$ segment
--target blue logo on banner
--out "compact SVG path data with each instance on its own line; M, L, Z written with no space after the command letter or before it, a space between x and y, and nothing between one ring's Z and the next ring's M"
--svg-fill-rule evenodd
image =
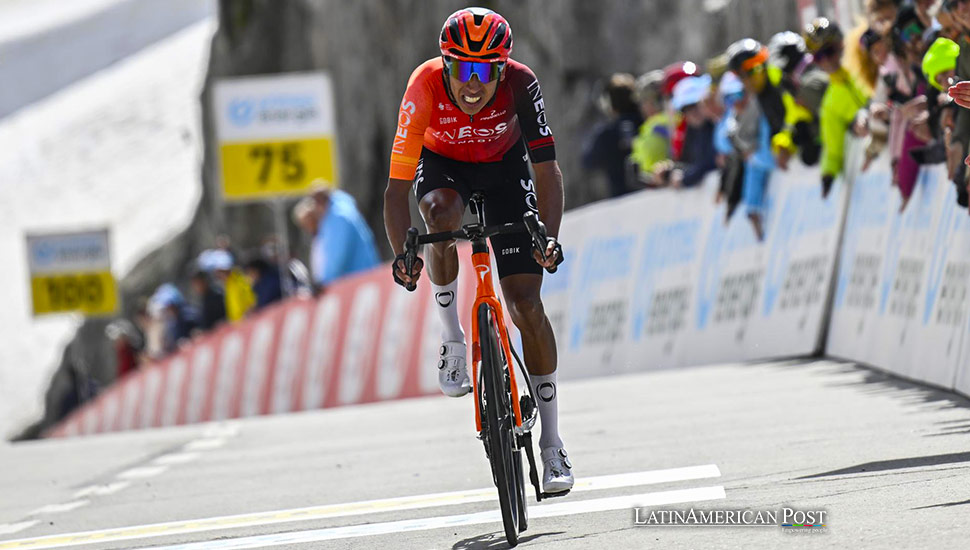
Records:
M883 274L880 298L880 315L884 315L892 285L895 283L902 240L902 231L909 235L914 232L927 230L931 224L934 205L931 199L939 182L929 175L930 170L922 170L914 194L919 192L919 196L912 196L909 207L902 214L893 217L890 235L887 241L887 251Z
M229 119L237 126L247 126L255 119L255 107L253 101L246 99L233 99L229 105Z
M957 218L956 213L956 190L954 186L949 185L944 198L943 210L937 231L936 237L933 241L934 249L929 271L928 286L924 304L923 325L927 324L929 320L938 297L948 251L950 238L953 233L965 224L967 218L964 214ZM926 170L927 176L936 178L940 175L934 170Z
M589 304L593 288L604 282L622 278L630 275L632 260L632 253L636 237L628 234L607 238L594 238L589 241L583 253L578 283L575 288L570 309L575 312L570 332L570 347L574 349L582 343L585 332Z
M817 186L793 186L788 188L787 195L778 217L778 222L772 226L772 233L767 236L771 241L771 248L766 266L763 311L764 316L769 316L772 312L783 285L788 268L792 251L797 247L798 240L807 235L830 230L835 226L838 216L837 191L830 194L826 200L822 198Z
M845 225L840 265L836 289L835 307L839 308L843 305L850 278L861 229L869 227L878 227L886 225L889 208L890 187L885 183L892 177L886 170L864 172L857 177L852 186L850 209Z
M697 241L702 223L700 219L688 219L660 225L649 228L641 254L642 259L636 279L633 301L632 339L637 340L641 339L653 298L654 280L657 273L674 267L693 262L696 256Z

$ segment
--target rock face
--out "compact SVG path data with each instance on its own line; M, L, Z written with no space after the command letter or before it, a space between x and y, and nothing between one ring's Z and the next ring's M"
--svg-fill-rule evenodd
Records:
M188 230L140 263L124 281L121 288L127 305L152 291L158 284L184 277L188 263L220 233L228 233L239 248L252 248L274 229L270 209L262 205L224 206L219 198L215 133L210 103L212 84L221 77L315 70L328 70L335 81L342 188L354 195L371 225L384 256L389 254L381 218L384 189L398 106L410 73L421 62L437 55L437 37L444 18L467 3L448 0L219 0L220 27L212 43L210 66L202 96L205 149L201 181L204 189L198 212ZM567 209L606 197L606 187L600 176L583 173L578 158L584 137L602 116L594 105L598 81L618 70L638 74L684 58L701 63L737 39L748 36L766 41L776 30L797 29L796 0L560 0L552 2L497 0L477 3L502 13L512 24L515 42L513 57L533 68L542 84L548 118L557 138L557 156L564 172ZM61 417L62 397L68 385L67 364L84 364L97 379L108 380L114 362L103 336L103 322L88 322L65 352L65 360L48 394L46 418L23 435L34 436ZM290 233L295 252L304 256L309 242L291 226Z

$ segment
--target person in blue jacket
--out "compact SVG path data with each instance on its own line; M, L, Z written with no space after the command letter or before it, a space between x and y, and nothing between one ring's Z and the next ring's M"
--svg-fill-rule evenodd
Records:
M315 284L325 287L339 278L375 267L379 261L373 233L360 213L352 196L339 189L319 188L300 201L293 210L294 221L308 234L313 236L310 254L310 269Z

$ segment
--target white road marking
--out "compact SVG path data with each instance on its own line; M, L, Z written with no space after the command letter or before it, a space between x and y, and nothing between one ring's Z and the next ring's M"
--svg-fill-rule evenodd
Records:
M117 481L111 483L91 486L83 488L75 493L73 497L77 499L90 496L103 496L113 494L129 486L131 482L125 481Z
M200 456L198 452L182 452L178 453L163 455L152 461L152 464L159 465L175 465L188 463L196 459Z
M202 439L189 442L183 448L187 451L194 451L209 450L221 447L226 444L227 440L222 437Z
M29 520L11 524L0 524L0 535L6 535L16 533L31 527L39 523L39 520Z
M497 497L494 487L489 488L401 497L227 516L99 530L0 542L0 550L11 548L23 549L54 548L102 542L110 542L247 527L387 512L459 505L493 500ZM584 478L580 477L573 489L573 493L596 490L718 477L721 473L715 464L653 471L637 472ZM528 492L533 493L530 484Z
M44 506L36 509L27 514L29 516L60 513L73 510L86 505L91 501L82 499L64 503Z
M207 426L206 427L203 433L203 438L224 437L232 437L238 435L240 428L238 422L221 422L219 423L213 423Z
M145 466L141 467L135 467L120 473L116 476L121 479L140 479L153 477L162 473L168 469L168 466Z
M253 536L166 546L148 547L154 550L241 550L291 544L297 544L367 536L428 530L499 522L503 521L498 510L475 513L329 528L304 531ZM630 509L637 507L721 499L726 497L723 487L716 486L679 490L533 506L529 508L530 520L542 518Z

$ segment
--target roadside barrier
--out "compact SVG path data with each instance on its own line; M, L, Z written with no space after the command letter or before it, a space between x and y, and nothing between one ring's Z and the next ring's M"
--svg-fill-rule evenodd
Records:
M568 379L711 363L792 357L822 352L865 363L909 378L970 394L970 217L954 203L955 190L939 165L922 170L917 192L901 214L899 192L890 186L888 159L882 158L862 173L859 145L848 143L846 174L823 200L818 170L797 164L774 174L766 198L765 241L759 243L742 205L728 221L724 203L716 203L717 177L713 174L698 189L643 192L578 208L565 215L561 232L566 260L555 275L545 275L542 300L557 335L561 378ZM52 437L173 425L331 407L438 394L436 366L440 332L426 276L412 294L393 283L386 264L373 271L338 282L319 298L294 298L200 338L171 357L140 369L80 408L48 433ZM469 312L475 286L468 254L460 253L459 312Z

